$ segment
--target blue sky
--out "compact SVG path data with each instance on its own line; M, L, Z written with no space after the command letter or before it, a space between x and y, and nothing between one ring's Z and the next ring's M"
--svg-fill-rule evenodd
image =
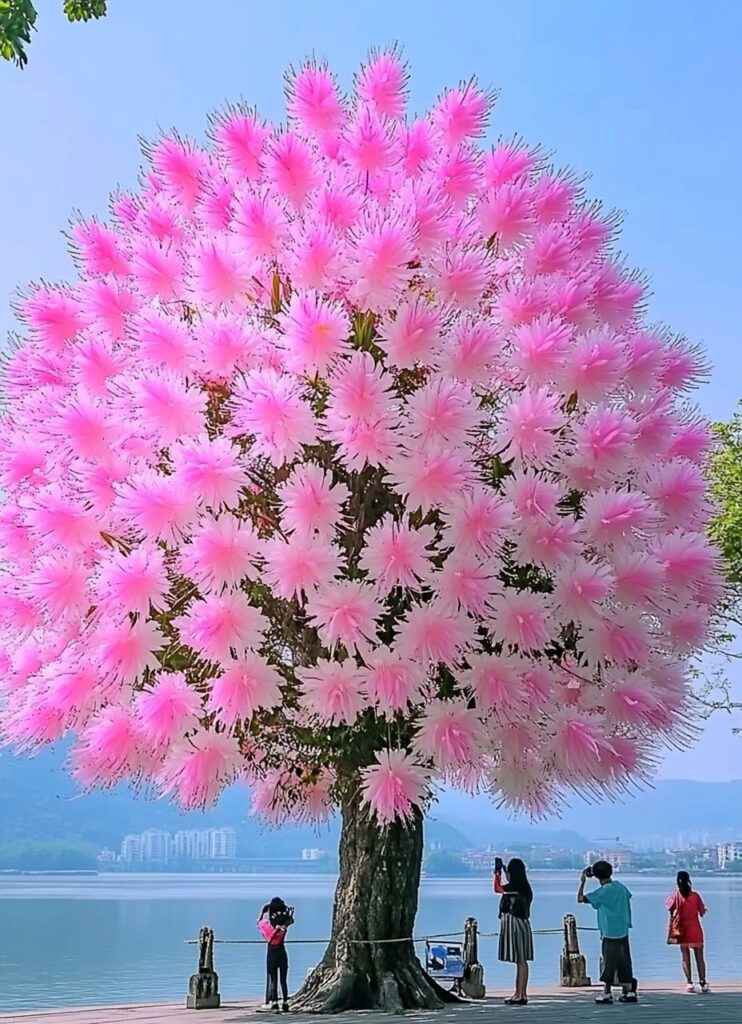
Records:
M0 338L14 326L8 303L14 289L30 280L62 278L72 272L61 232L74 210L104 214L110 189L134 184L140 160L136 139L175 125L182 133L203 134L207 111L241 97L258 105L268 118L281 119L284 69L312 53L328 58L346 86L369 47L400 41L412 66L412 106L426 108L444 86L474 75L500 90L491 135L518 133L553 152L556 162L590 174L589 192L626 214L621 246L631 263L648 271L652 284L651 315L706 346L714 368L711 381L699 395L700 405L713 418L728 418L742 394L739 346L742 217L740 99L742 92L742 5L732 0L603 0L338 0L110 0L110 15L100 23L70 26L61 15L62 0L36 0L41 12L26 71L0 66L0 114L4 131L0 156ZM726 719L719 719L694 752L669 758L663 773L671 777L726 778L741 776L742 739L732 739Z

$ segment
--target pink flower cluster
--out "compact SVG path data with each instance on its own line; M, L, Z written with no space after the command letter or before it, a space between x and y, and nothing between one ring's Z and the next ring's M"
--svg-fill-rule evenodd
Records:
M0 621L2 632L2 727L6 742L27 750L74 733L73 770L85 785L145 779L190 807L210 801L237 778L253 785L255 808L275 818L330 813L336 778L326 747L280 748L282 734L362 729L386 720L373 763L360 766L363 795L381 822L411 815L440 782L485 789L514 808L544 811L567 789L618 789L649 770L656 747L684 740L688 655L702 644L720 589L717 556L703 533L709 512L702 472L710 431L685 403L705 365L695 348L644 321L645 287L613 254L616 219L585 198L579 182L518 141L483 144L493 97L473 82L448 90L423 117L407 116L407 71L396 51L371 56L346 99L326 66L308 62L290 79L286 124L272 126L250 110L232 106L213 118L207 148L173 134L154 141L138 192L114 194L110 224L82 220L72 229L77 281L34 287L20 306L27 336L3 367L5 407L0 448ZM303 662L285 638L289 621L314 638L314 656Z

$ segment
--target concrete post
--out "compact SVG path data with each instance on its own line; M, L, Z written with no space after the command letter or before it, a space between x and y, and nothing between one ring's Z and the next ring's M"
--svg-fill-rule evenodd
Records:
M192 1009L214 1009L220 1007L220 996L218 988L218 976L214 969L213 953L214 933L210 927L203 927L199 933L199 961L197 973L191 976L187 998L186 1007Z
M564 946L560 961L561 987L587 987L591 985L591 980L587 973L586 957L580 953L577 927L574 915L569 914L564 917Z
M463 994L472 999L483 999L485 995L484 974L483 968L478 958L478 924L475 918L470 917L465 920L463 955L464 965L464 977L461 984L461 990Z

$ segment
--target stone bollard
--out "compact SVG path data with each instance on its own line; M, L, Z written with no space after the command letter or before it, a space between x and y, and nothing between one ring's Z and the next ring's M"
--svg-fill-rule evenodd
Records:
M192 1009L212 1009L220 1007L220 996L218 988L218 976L214 969L213 954L214 936L213 929L204 926L199 933L199 957L198 972L190 977L186 1007Z
M485 995L484 974L483 967L478 958L478 925L476 919L469 917L465 921L463 954L464 966L464 975L461 985L461 992L470 999L483 999Z
M587 987L591 985L591 980L587 973L586 957L580 953L576 920L573 914L567 914L564 919L564 946L560 961L561 973L561 987Z

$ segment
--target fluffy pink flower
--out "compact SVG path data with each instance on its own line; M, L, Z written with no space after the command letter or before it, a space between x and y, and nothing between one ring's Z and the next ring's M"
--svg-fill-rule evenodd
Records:
M431 568L429 548L434 544L435 530L430 526L423 526L416 530L403 523L399 523L387 516L366 532L364 549L359 565L378 586L380 593L385 594L397 586L419 589L422 580L426 578Z
M527 381L540 384L557 379L562 369L573 329L554 317L544 315L517 327L513 333L513 356Z
M655 600L662 588L664 578L662 565L658 560L646 551L620 551L611 557L615 578L615 596L625 604L634 603L647 603Z
M341 420L374 424L388 418L393 408L389 395L392 385L392 378L368 353L354 352L351 356L335 366L330 378L331 394L329 399L327 417L329 423Z
M52 621L65 617L77 617L88 609L91 602L87 587L88 568L79 558L68 555L48 556L41 559L26 587L28 594L41 605Z
M617 543L638 531L646 530L652 523L653 516L650 504L646 496L637 491L601 490L587 496L584 501L582 525L586 536L591 542L602 546Z
M187 440L174 447L171 454L175 471L173 475L182 489L215 511L224 506L238 506L241 493L248 483L248 475L241 461L239 449L224 437L211 439L204 433L197 438Z
M179 563L180 571L195 582L202 591L219 593L224 587L237 587L245 577L257 578L258 572L254 562L262 556L263 544L251 525L228 514L218 518L206 517L202 520L197 531L192 535L190 543L182 548Z
M376 763L362 769L362 798L382 826L398 820L412 820L416 812L421 809L428 794L428 773L408 752L400 750L376 752Z
M248 291L253 283L250 272L251 268L239 251L237 241L233 236L215 235L201 241L193 254L191 268L194 289L198 297L203 301L218 307L235 300Z
M186 744L173 748L162 769L160 783L163 794L174 796L184 809L202 808L214 804L223 789L234 782L240 776L242 759L236 739L227 734L210 731L201 731Z
M266 126L255 112L237 107L228 109L223 115L214 118L212 132L216 148L228 166L249 180L259 179L261 173L260 159L265 141L269 133Z
M127 619L120 622L105 622L97 631L93 640L93 647L102 675L111 677L125 684L131 684L147 670L153 670L159 666L155 653L165 647L165 639L159 628L152 622L140 618L133 624Z
M157 751L163 750L196 729L203 714L201 697L197 690L189 686L182 672L160 673L152 690L143 690L138 693L136 699L136 714L144 739Z
M21 312L34 335L52 349L58 349L74 338L83 326L83 319L79 306L72 293L65 289L40 286L23 302Z
M677 459L660 466L653 470L647 481L646 487L647 491L669 523L674 526L684 525L702 509L705 490L705 481L700 469L689 462Z
M357 647L363 647L366 641L376 638L377 620L381 617L382 609L370 586L356 581L342 580L325 585L309 596L307 603L307 615L316 627L323 642L332 650L339 642L350 652Z
M265 172L280 195L287 197L296 207L301 207L308 195L318 185L319 179L312 151L298 133L288 130L274 135L266 145L263 158Z
M361 670L364 689L369 699L373 703L383 712L393 713L404 709L418 697L420 686L424 678L424 672L414 660L403 658L394 651L387 648L379 648L370 656L368 667Z
M463 491L450 501L446 514L447 528L447 536L456 551L462 553L472 551L482 555L488 555L495 551L504 538L505 527L510 524L509 510L496 493L490 491L482 486Z
M441 134L447 145L454 146L468 138L476 138L482 136L486 129L490 112L495 96L478 88L473 80L464 85L446 91L434 109L432 119L434 125Z
M421 508L424 513L435 507L446 506L452 502L452 497L471 485L475 478L472 468L460 452L443 448L430 448L420 453L400 453L390 462L388 475L391 485L405 497L410 511Z
M481 426L482 418L477 400L471 389L464 383L449 380L441 376L434 376L407 401L407 433L422 446L438 443L451 446L464 445Z
M359 98L372 106L381 114L390 118L399 118L403 116L407 95L408 69L395 50L385 52L372 52L367 63L361 69L357 77L356 91Z
M167 446L186 436L193 436L202 432L205 426L206 396L199 390L188 387L171 373L154 373L134 384L134 403L145 429L153 433L162 446Z
M418 362L424 365L432 365L440 341L441 321L440 312L437 308L419 300L412 302L402 302L397 306L395 318L383 321L379 331L381 343L385 348L389 362L400 369L411 368Z
M253 450L274 460L280 464L294 458L299 454L302 445L316 443L316 424L311 407L305 402L295 381L284 377L271 370L250 371L235 389L233 396L233 427L235 434L253 436Z
M549 461L557 449L556 431L564 424L564 417L559 408L560 402L559 396L550 392L545 388L535 389L526 389L505 408L503 416L502 442L507 445L514 455L518 455L521 459L543 465Z
M335 133L340 126L345 116L334 78L325 65L308 62L294 75L289 79L287 111L290 117L294 118L306 132L319 136Z
M144 537L153 541L161 540L176 545L189 531L197 516L197 497L174 475L167 476L149 470L135 475L122 486L116 503L119 513L127 518Z
M522 653L529 650L542 650L549 638L549 603L543 595L526 591L517 592L511 589L507 589L493 601L493 617L492 630L495 637L508 645L516 645Z
M448 556L441 570L431 574L429 578L430 585L434 587L442 606L453 611L463 610L477 617L483 617L488 613L491 601L499 589L492 567L481 564L473 554L462 554L455 552Z
M386 309L395 306L412 273L409 266L414 257L413 232L411 225L401 214L395 217L370 209L362 218L354 235L349 269L353 282L352 295L360 307L375 310Z
M467 644L471 642L474 630L474 623L461 613L452 612L439 602L434 600L426 604L415 606L401 623L396 642L396 648L403 656L414 659L419 663L425 665L438 662L451 666L457 665L461 659L461 655Z
M558 573L554 590L554 602L564 621L575 620L579 622L583 617L597 615L600 610L600 605L612 591L613 577L609 567L584 560L576 560L561 567Z
M143 543L128 554L114 551L102 565L99 576L98 593L105 606L127 613L133 612L146 617L149 613L151 605L161 610L165 605L167 592L170 586L166 571L163 550L152 543Z
M600 772L602 760L610 755L607 746L597 729L588 722L578 717L565 715L560 723L554 739L555 754L565 771L578 777L590 776Z
M247 652L242 656L226 664L225 670L213 680L207 708L216 714L219 720L228 727L234 726L238 720L250 720L257 709L277 707L281 701L280 683L282 679L278 671L263 658L253 652Z
M596 401L612 390L618 381L624 366L624 355L621 339L610 331L591 331L579 338L569 351L563 376L563 385L566 393L577 392L580 401Z
M287 365L296 372L312 374L323 373L334 359L341 355L347 346L346 340L350 332L348 317L338 305L324 300L319 294L311 293L294 293L285 312L280 319L286 353Z
M129 707L111 705L100 710L82 734L78 743L72 752L73 774L84 787L114 783L136 771L140 760L139 750L140 736L138 723Z
M485 322L461 320L446 339L441 351L440 367L443 372L461 380L477 383L483 383L491 379L493 368L503 346L503 339L494 325Z
M251 605L246 595L239 590L219 595L211 595L204 599L195 601L190 607L187 613L173 620L173 625L179 630L182 641L205 659L216 663L228 660L233 652L238 655L248 648L258 648L263 641L263 635L269 625L263 614Z
M702 534L677 530L666 536L658 538L651 547L651 552L658 560L662 567L666 585L672 590L679 588L692 588L700 586L714 571L717 565L718 555L707 538Z
M309 712L327 724L353 724L366 706L366 699L362 689L362 677L351 658L343 662L323 661L313 668L300 669L296 673L303 690L302 702Z
M265 543L264 553L265 561L263 580L280 598L289 599L294 596L300 597L328 584L340 571L340 551L323 538L310 538L298 536L286 542L279 538L273 538Z
M240 245L250 260L275 257L288 236L289 222L283 201L274 196L269 190L264 188L259 190L250 189L239 193L235 201L234 228Z
M316 532L323 536L331 536L340 523L342 505L348 500L350 493L344 484L332 484L332 479L316 464L309 463L295 469L291 477L277 489L284 507L282 523L285 531L294 531L299 535L306 535Z
M432 701L421 718L414 742L415 749L420 754L432 759L439 768L452 769L474 763L478 760L483 739L482 727L475 712L467 708L466 703L460 702Z
M522 662L515 658L504 655L470 654L466 656L470 666L464 673L461 680L471 691L476 701L477 708L484 711L494 708L506 713L520 706L523 700L523 686L521 676Z

